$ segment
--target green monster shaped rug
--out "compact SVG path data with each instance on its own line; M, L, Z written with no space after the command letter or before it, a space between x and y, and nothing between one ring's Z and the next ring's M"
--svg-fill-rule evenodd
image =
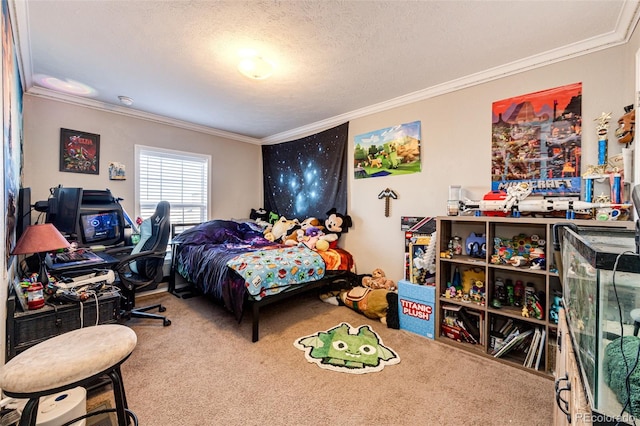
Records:
M400 362L400 357L391 349L385 346L379 336L367 324L355 329L347 323L342 323L336 327L297 339L294 343L295 347L304 351L308 361L316 364L321 368L355 374L362 374L370 372L381 371L385 365L392 365Z

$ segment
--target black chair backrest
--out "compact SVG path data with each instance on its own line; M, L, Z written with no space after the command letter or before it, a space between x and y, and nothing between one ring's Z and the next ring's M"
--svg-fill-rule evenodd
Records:
M140 251L151 251L155 253L162 253L166 252L171 228L170 223L170 204L166 201L159 202L153 215L148 219L151 223L151 235L144 243ZM158 282L163 278L163 270L164 258L144 258L136 261L136 266L138 274L146 278L153 279Z

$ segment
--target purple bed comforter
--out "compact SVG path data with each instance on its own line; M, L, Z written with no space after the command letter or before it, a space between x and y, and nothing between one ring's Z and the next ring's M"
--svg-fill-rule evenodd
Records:
M234 313L236 319L241 320L244 302L247 295L247 284L243 278L227 265L229 261L240 254L272 247L283 247L264 238L262 228L251 221L241 222L225 220L214 220L200 224L187 230L176 236L172 241L176 245L174 265L178 273L204 293L223 303L225 307Z

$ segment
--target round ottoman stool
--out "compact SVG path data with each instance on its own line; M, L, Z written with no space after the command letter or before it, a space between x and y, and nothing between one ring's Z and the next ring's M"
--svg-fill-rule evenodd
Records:
M137 344L137 337L134 331L125 326L117 324L104 324L75 330L53 337L34 346L17 355L0 368L0 387L8 397L28 399L19 422L20 426L35 425L38 408L39 398L79 386L85 387L106 375L111 379L114 394L115 408L111 410L116 412L119 426L129 425L128 418L132 419L134 425L138 424L136 416L128 409L123 381L121 375L120 366L129 356ZM87 413L83 418L105 412Z

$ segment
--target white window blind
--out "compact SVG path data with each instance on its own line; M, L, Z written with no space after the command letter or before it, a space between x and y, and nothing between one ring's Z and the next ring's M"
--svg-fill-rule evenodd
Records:
M138 187L137 199L138 203L137 210L140 217L147 218L154 213L157 203L162 200L170 202L171 207L170 219L172 224L181 223L205 222L208 217L208 187L210 156L185 152L136 145L136 155Z

